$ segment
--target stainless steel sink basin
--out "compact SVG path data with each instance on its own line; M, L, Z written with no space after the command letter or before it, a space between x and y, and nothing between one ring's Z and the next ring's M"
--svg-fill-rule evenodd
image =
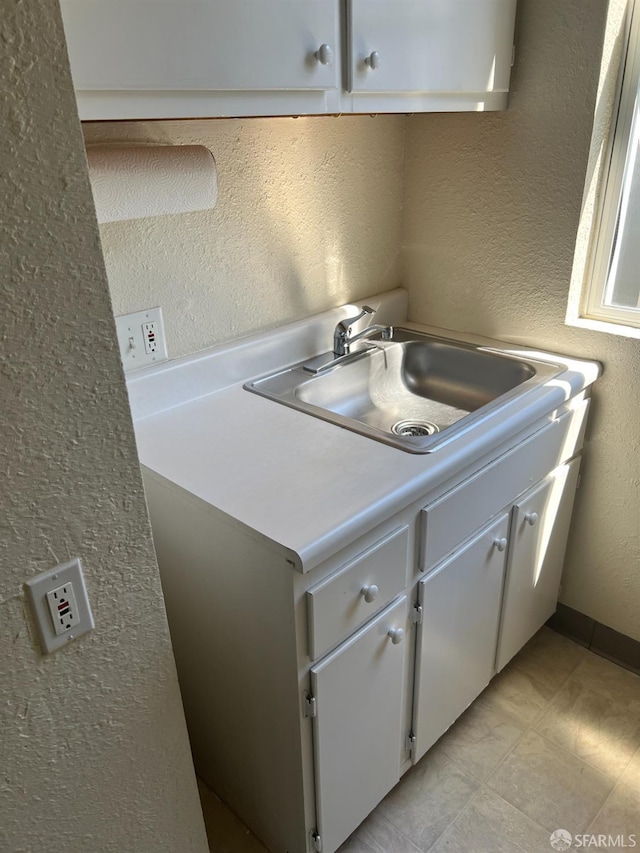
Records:
M312 375L301 364L244 385L248 390L386 443L414 453L431 452L482 420L515 396L543 383L561 371L560 366L532 359L522 360L493 349L470 345L401 328L394 328L392 340L365 344L363 349Z

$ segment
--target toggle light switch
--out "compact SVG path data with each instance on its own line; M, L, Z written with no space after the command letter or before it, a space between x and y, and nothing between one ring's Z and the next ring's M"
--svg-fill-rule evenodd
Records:
M162 312L160 307L156 307L126 315L118 316L115 319L121 359L126 372L160 363L168 359Z

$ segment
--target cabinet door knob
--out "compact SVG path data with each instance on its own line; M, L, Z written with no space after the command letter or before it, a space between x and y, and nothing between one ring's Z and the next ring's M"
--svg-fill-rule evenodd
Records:
M525 513L525 520L528 525L533 526L537 523L539 518L538 513L535 512Z
M497 550L501 552L505 551L507 546L508 542L507 538L501 537L503 538L497 538L494 540L494 544Z
M393 628L388 631L388 635L394 645L401 643L404 637L404 630L401 628Z
M321 45L314 55L320 64L326 66L331 65L333 61L333 50L330 45L325 43Z
M380 68L380 56L379 52L374 50L369 56L365 58L365 64L374 71Z
M361 590L361 594L363 595L365 601L368 603L375 601L379 593L379 589L377 585L373 584L364 586Z

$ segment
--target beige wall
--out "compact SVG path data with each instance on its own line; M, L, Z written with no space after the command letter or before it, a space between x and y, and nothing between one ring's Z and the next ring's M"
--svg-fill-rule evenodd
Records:
M112 316L57 4L36 0L2 4L0 130L1 135L0 208L2 263L0 329L0 469L2 476L0 499L0 849L9 853L63 850L73 853L204 852L207 848L138 467L124 383L116 350ZM36 573L77 555L82 559L97 629L49 657L40 654L25 605L21 583Z
M638 485L640 478L638 377L640 352L635 341L567 327L564 320L587 163L606 6L606 0L520 0L515 68L510 109L505 113L358 117L87 124L86 141L196 143L209 146L219 162L220 194L217 208L210 212L106 225L100 228L116 314L161 304L164 309L170 355L175 357L402 283L410 289L412 319L602 360L606 372L596 391L583 477L569 549L562 601L640 640L635 612L640 596Z
M601 360L606 370L596 389L582 487L578 494L563 583L562 602L640 641L638 606L640 599L640 394L640 348L637 341L565 326L564 321L587 164L607 3L602 0L519 0L517 54L510 107L504 114L419 115L408 119L406 145L403 280L410 292L410 319Z
M165 122L88 123L84 127L86 142L132 142L206 145L216 157L219 179L219 201L212 211L105 224L101 233L115 314L162 305L170 357L180 356L257 330L279 325L398 285L401 218L404 118L399 116L364 116Z

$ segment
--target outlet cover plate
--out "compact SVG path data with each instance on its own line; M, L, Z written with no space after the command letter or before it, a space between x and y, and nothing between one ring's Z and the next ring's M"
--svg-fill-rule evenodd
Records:
M162 312L161 307L157 307L134 313L115 317L117 335L121 359L126 373L135 370L168 360ZM153 324L154 330L154 343L155 349L150 349L145 334L145 327L149 324Z
M70 562L57 566L26 581L25 588L39 632L43 652L49 654L96 627L88 598L80 560L76 558ZM69 630L57 635L50 608L47 599L47 594L58 589L66 583L72 584L75 601L77 620Z

